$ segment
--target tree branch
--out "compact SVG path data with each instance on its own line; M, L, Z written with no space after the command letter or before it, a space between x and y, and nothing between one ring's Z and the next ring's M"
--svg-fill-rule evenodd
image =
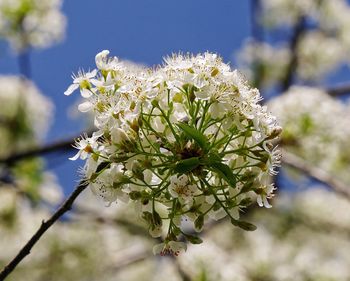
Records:
M3 269L0 273L0 281L3 281L17 266L26 256L30 254L30 252L33 247L39 240L44 233L64 214L71 209L72 205L75 200L79 195L87 186L87 182L81 181L76 188L72 193L55 213L51 217L51 218L46 221L43 220L40 227L36 232L18 253L13 260L8 263Z
M299 19L297 23L294 28L290 43L290 48L291 56L287 69L286 74L281 84L281 91L284 92L289 89L293 82L293 78L295 73L298 66L298 56L297 51L299 44L301 38L305 31L305 18L302 14Z
M334 97L342 96L348 94L350 94L350 83L345 83L337 86L331 87L329 87L326 91L328 94Z
M250 16L251 24L251 35L255 42L256 41L263 41L264 33L261 26L260 22L261 18L260 15L261 5L260 0L251 0L251 8L250 6L251 12Z
M33 157L50 153L65 150L69 150L73 149L72 145L74 144L75 140L76 139L80 137L80 136L85 133L82 133L78 135L77 136L61 140L36 148L26 151L17 153L9 156L3 159L0 159L0 164L5 164L9 165L13 164L18 161L23 160L23 159ZM94 132L91 129L87 131L87 134L90 135Z
M350 198L350 186L349 186L338 180L334 177L325 171L310 164L305 161L297 156L283 150L283 154L282 161L283 163L300 171L314 179L321 182L325 184L331 188L336 192L349 198Z
M30 53L28 48L18 55L18 59L19 71L23 77L27 79L31 79L31 70Z

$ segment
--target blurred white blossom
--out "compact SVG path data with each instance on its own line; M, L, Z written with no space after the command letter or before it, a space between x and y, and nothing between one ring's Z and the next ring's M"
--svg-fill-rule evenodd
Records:
M294 86L287 92L275 98L268 103L271 110L279 119L284 128L282 135L282 142L285 148L301 157L313 165L323 169L346 182L350 182L349 172L348 171L350 163L350 125L349 127L350 113L349 106L342 102L331 97L321 89L306 87Z
M4 157L12 153L27 149L36 144L45 137L47 131L52 120L54 107L50 100L42 94L39 90L31 81L15 76L0 76L0 103L2 105L0 113L0 157Z
M117 255L124 248L131 248L132 240L128 232L113 225L99 223L90 215L88 221L81 216L75 221L74 216L70 219L55 223L54 230L47 233L37 244L27 259L9 276L9 280L24 280L36 281L49 279L53 280L95 280L114 280L115 273L114 268ZM15 188L3 186L0 189L0 234L2 238L0 242L0 267L4 266L19 250L37 229L43 220L49 219L51 212L50 207L54 206L62 200L62 192L53 179L49 181L40 186L40 190L44 203L34 206L19 192ZM140 243L132 243L143 250L147 245L140 239Z
M30 47L35 47L43 48L48 47L62 39L65 32L66 22L66 18L61 12L62 0L0 0L0 37L2 37L9 41L13 49L20 52Z
M253 220L260 221L257 232L250 233L231 228L228 223L220 225L209 231L205 237L207 244L202 247L194 247L190 245L185 255L179 257L179 261L182 268L193 280L229 280L256 281L260 280L279 281L301 281L308 280L312 281L327 280L346 280L350 278L350 271L349 266L350 260L348 232L350 226L348 216L350 205L349 201L321 187L317 187L294 194L281 194L275 201L276 208L267 212L254 212L249 216Z
M297 49L298 63L297 72L300 77L306 80L317 80L321 77L323 77L338 67L338 66L347 61L348 52L350 49L336 38L327 36L323 33L319 31L311 31L304 34L301 39Z
M261 0L260 21L266 29L266 32L274 38L276 33L287 34L283 37L276 37L280 40L269 40L269 43L265 42L255 42L251 40L243 46L238 55L238 60L249 76L255 75L263 86L270 86L283 81L288 70L287 67L291 63L292 55L289 49L293 34L293 30L301 21L304 26L300 32L299 37L296 43L295 53L297 62L296 69L297 78L308 81L317 81L323 78L328 74L345 64L349 64L350 38L350 8L349 3L345 0L331 0L327 1L309 0Z
M283 79L287 69L288 64L290 60L290 52L288 48L284 46L274 46L267 43L254 41L255 40L247 40L237 55L238 63L242 69L242 72L250 79L258 79L260 83L264 86L270 86L278 81Z

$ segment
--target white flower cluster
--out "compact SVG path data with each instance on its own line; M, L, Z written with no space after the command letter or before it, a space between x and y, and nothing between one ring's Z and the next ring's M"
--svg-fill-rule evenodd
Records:
M275 47L267 43L254 41L253 39L246 41L241 50L237 53L238 63L242 70L241 70L249 79L254 79L254 73L257 77L255 78L260 81L254 81L266 87L273 85L277 81L281 81L284 77L288 64L290 60L290 52L288 48L283 46L277 46Z
M223 224L210 231L205 238L208 242L208 247L189 247L187 253L179 258L179 262L182 268L194 281L201 276L206 276L205 280L232 280L247 281L270 280L291 281L346 280L350 279L350 258L348 232L350 228L349 219L349 211L350 205L348 200L328 191L323 187L318 188L314 187L296 195L294 199L291 194L280 194L275 203L276 208L268 212L255 212L251 215L260 223L257 231L253 233L243 233L239 230L230 228L230 224ZM262 224L261 216L265 217Z
M2 159L19 152L34 148L45 135L51 120L53 108L53 104L44 96L40 92L33 83L16 76L0 76L0 102L1 106L0 117L0 158ZM43 162L38 158L31 158L17 162L9 167L5 165L0 165L0 189L8 185L32 199L32 204L40 201L39 187L45 180L46 175L43 172Z
M0 115L0 157L4 157L12 153L18 152L20 150L26 149L35 144L44 137L50 124L54 107L50 100L44 96L32 82L16 76L0 76L0 104L2 104Z
M284 31L288 28L295 26L302 16L305 18L305 25L312 23L313 28L306 28L303 32L298 42L296 52L298 60L298 64L296 70L298 77L304 80L318 80L330 72L336 69L344 63L349 63L348 54L350 50L350 7L347 1L343 0L320 1L316 0L262 0L262 6L261 19L267 29L272 32L280 30ZM267 43L250 41L244 45L240 54L241 63L245 67L254 68L258 65L261 69L256 70L260 78L265 86L280 80L287 71L286 67L292 55L289 50L285 46L285 42L281 42L275 47Z
M348 123L350 119L350 110L346 104L334 99L322 90L314 88L306 87L294 86L286 93L274 99L268 104L272 111L279 119L284 128L282 135L282 144L289 150L303 158L311 164L319 167L331 173L347 182L350 182L348 170L350 162L350 128Z
M274 28L282 26L286 27L295 25L302 16L310 18L313 22L318 24L321 30L328 32L337 30L339 32L338 37L343 39L350 34L347 28L350 23L349 14L350 10L348 2L345 0L327 0L323 1L313 0L262 0L263 22L267 27Z
M323 77L335 69L340 65L348 60L347 55L350 48L346 48L346 46L336 38L327 35L320 31L310 31L302 36L297 50L299 66L298 65L297 72L299 76L307 80L316 80L321 77ZM349 15L350 17L350 10Z
M86 160L84 175L94 193L109 203L119 200L126 201L130 199L136 203L141 216L148 224L150 234L155 237L162 236L163 228L167 230L164 244L155 247L155 252L162 254L178 254L186 245L178 241L180 234L193 244L202 242L198 237L186 234L181 226L182 221L190 220L197 231L201 230L205 221L210 218L219 219L229 215L233 224L248 230L256 229L252 224L239 220L239 210L250 204L252 195L256 194L259 205L270 207L269 200L275 187L269 181L269 175L275 175L280 162L280 155L273 143L281 131L274 117L263 107L258 104L261 98L257 89L250 88L237 71L231 69L215 54L207 53L195 56L174 55L165 59L165 65L151 69L130 69L114 57L108 57L109 51L105 50L95 56L97 69L87 73L82 72L75 76L72 84L64 94L69 95L79 87L82 97L87 100L78 106L81 112L93 111L95 118L95 124L98 129L91 137L84 137L77 141L78 152L72 160L80 158Z
M0 37L3 37L8 40L13 48L18 51L22 51L29 47L37 47L42 48L47 47L59 41L63 38L65 32L66 20L65 16L60 11L62 5L61 0L0 0Z
M317 11L318 3L316 2L331 2L329 1L305 0L261 0L264 14L263 17L264 23L269 27L274 27L283 25L287 26L291 26L295 24L299 20L300 16L306 15L310 15L315 16Z

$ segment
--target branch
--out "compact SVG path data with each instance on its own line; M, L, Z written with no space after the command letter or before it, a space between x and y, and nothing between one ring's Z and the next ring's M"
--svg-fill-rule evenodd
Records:
M300 171L314 179L321 182L325 184L331 188L336 192L349 198L350 198L350 186L349 186L338 180L327 172L308 163L299 157L285 151L283 151L283 155L282 160L283 163Z
M345 83L337 86L331 87L329 87L326 91L328 94L334 97L342 96L343 95L350 94L350 83Z
M39 240L44 233L64 214L71 209L72 205L75 200L79 195L87 186L87 182L81 181L73 192L66 200L57 211L53 214L49 220L45 221L43 220L40 227L36 232L19 252L14 258L14 259L7 264L0 273L0 281L3 281L17 266L26 256L30 254L30 252L33 247Z
M53 143L45 145L41 147L36 148L26 151L17 153L9 156L3 159L0 159L0 164L5 164L9 165L13 164L18 161L28 158L36 156L43 155L54 152L65 150L69 150L73 149L72 145L74 144L75 140L76 139L80 137L83 133L80 134L74 137L53 142ZM92 134L93 130L89 129L87 132L88 135Z
M31 79L31 70L30 53L28 48L18 55L18 61L19 71L23 78L30 79Z
M260 0L251 0L251 12L250 16L251 24L251 35L255 42L256 41L263 41L264 33L262 29L262 27L260 23L261 18L260 14L261 6Z
M294 28L293 34L291 38L290 45L291 56L287 69L286 74L281 84L281 91L284 92L290 87L293 82L293 77L295 73L298 66L298 58L297 51L299 44L301 38L305 31L305 17L301 15L297 23Z

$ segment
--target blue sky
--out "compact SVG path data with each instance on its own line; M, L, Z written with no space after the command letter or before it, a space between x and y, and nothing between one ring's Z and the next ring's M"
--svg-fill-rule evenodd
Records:
M163 0L130 0L126 1L108 0L71 1L64 1L63 9L68 21L65 41L55 46L44 50L34 50L31 55L33 79L43 93L51 98L56 105L55 120L46 142L70 136L74 136L84 128L84 122L70 118L67 113L79 97L78 93L69 97L64 96L63 92L71 82L71 74L81 68L85 69L94 68L94 56L103 49L109 49L112 55L149 65L162 63L162 57L173 52L189 52L196 53L206 51L218 52L227 61L232 60L234 54L250 34L250 0L179 0L175 1ZM67 159L69 155L64 154L57 159L48 158L48 167L54 168L59 178L60 182L67 192L73 188L74 181L78 179L76 169L84 162L71 162ZM6 45L0 44L0 74L18 74L17 58ZM343 74L332 77L338 81L345 80Z

